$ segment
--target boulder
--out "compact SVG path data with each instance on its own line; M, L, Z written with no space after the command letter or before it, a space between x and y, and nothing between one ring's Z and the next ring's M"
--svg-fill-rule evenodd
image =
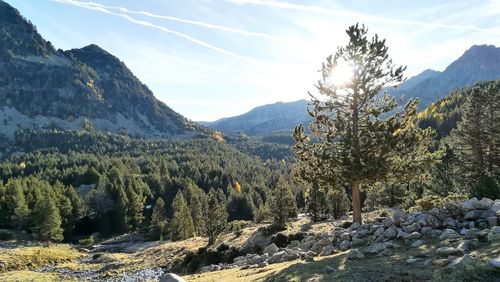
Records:
M445 229L441 235L439 237L440 240L444 240L449 239L458 238L462 237L454 230L452 229Z
M300 243L298 240L293 240L291 241L289 246L294 247L299 247Z
M490 232L487 237L487 240L491 242L496 241L500 241L500 233L496 233Z
M464 235L465 239L474 239L478 238L478 234L476 230L474 229L467 229L466 231L465 229Z
M324 248L322 246L317 243L316 243L311 247L311 251L315 252L316 253L322 252L320 251Z
M369 230L369 234L375 234L375 231L376 233L378 229L382 227L381 226L380 224L374 224L370 226Z
M423 245L423 241L421 240L417 240L411 244L411 247L415 247L413 248L419 247Z
M418 232L413 232L405 237L408 239L413 240L419 239L422 235Z
M364 257L364 255L357 249L351 249L348 253L346 257L346 259L350 260L359 259L363 259Z
M350 246L353 247L358 247L362 246L366 244L366 240L357 238L355 238L351 241Z
M488 223L490 227L494 227L497 226L498 221L497 216L490 216L492 217L488 217L487 220Z
M395 238L397 234L397 230L396 229L391 227L386 230L385 230L383 234L385 238L389 238L390 239Z
M327 246L332 245L332 241L331 240L327 238L324 238L320 240L316 243L322 247L326 247Z
M342 242L339 246L339 248L341 251L345 251L349 249L350 247L350 242L345 240L345 241Z
M489 265L497 269L500 269L500 257L496 257L498 258L490 259L488 262Z
M331 245L329 245L325 247L320 254L320 256L327 256L332 255L335 251L334 247Z
M394 221L391 217L387 217L382 220L382 225L383 223L384 227L388 228L392 226L393 224L394 226Z
M441 247L436 250L436 253L443 256L447 256L456 254L460 254L462 252L456 248L450 247Z
M162 282L185 282L186 280L179 276L173 273L166 273L161 276L159 281Z
M354 236L356 238L361 238L359 239L366 237L369 233L369 231L365 229L359 229L357 230L356 231L356 232Z
M362 226L360 223L356 222L354 223L347 229L351 230L355 230L363 227Z
M273 243L269 245L263 249L263 253L268 253L266 254L272 255L276 253L277 251L278 253L279 248Z
M393 252L389 249L384 249L383 251L379 253L379 256L384 256L382 257L391 256L393 255Z
M483 212L482 210L471 210L465 214L464 219L469 220L475 220L481 217L481 216Z
M474 198L464 201L460 204L460 208L465 212L476 209L476 202L478 201L477 198Z
M457 224L457 220L456 222L453 218L446 218L443 222L443 226L447 227L456 228Z
M285 258L286 252L284 251L280 251L275 253L268 259L268 263L272 264L275 263L279 263L284 261L284 256Z
M350 233L346 232L345 232L340 235L340 239L343 241L349 241L351 240L351 236Z
M366 252L371 254L375 254L379 253L385 249L383 243L371 243Z
M401 239L407 238L407 237L409 234L400 229L398 229L396 238L403 238Z
M476 209L480 209L484 210L489 209L491 208L493 204L493 200L492 200L488 198L483 198L479 201L475 202L475 207Z
M422 227L420 232L421 232L422 235L428 235L433 229L432 227L426 226L424 227Z
M447 267L447 268L452 270L453 271L461 269L466 270L473 270L475 267L473 263L472 258L467 254L463 256L456 259L450 263Z
M403 227L403 230L408 233L417 232L415 231L420 231L421 227L419 223L413 223L413 224Z
M458 245L457 249L463 253L465 253L478 246L478 241L476 240L464 240Z
M377 229L374 233L374 235L379 237L384 234L385 230L383 227L381 227Z
M492 227L490 232L496 234L500 233L500 226L496 226Z

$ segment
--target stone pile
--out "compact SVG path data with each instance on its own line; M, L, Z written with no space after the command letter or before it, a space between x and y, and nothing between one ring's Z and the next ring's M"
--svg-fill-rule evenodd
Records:
M498 226L500 217L500 200L493 200L485 198L481 200L475 198L456 204L449 204L444 208L421 212L403 213L395 213L393 217L381 217L362 225L354 222L349 228L335 227L332 234L319 234L308 236L300 241L291 241L289 245L284 248L278 248L274 243L263 249L262 254L249 254L235 258L233 264L223 264L206 266L201 269L202 272L211 271L235 267L253 268L263 267L269 264L284 262L301 258L307 261L313 261L316 256L328 256L340 251L349 251L346 259L362 259L367 255L391 256L394 249L400 248L402 243L417 248L423 244L425 238L435 238L441 241L450 240L460 240L458 247L441 247L436 250L436 255L455 258L449 265L451 270L469 268L471 259L467 252L478 246L479 242L484 242L500 240L500 226ZM498 268L498 259L493 259L489 264ZM409 259L409 263L415 263L418 259ZM359 249L364 248L364 254ZM395 239L399 243L393 243Z

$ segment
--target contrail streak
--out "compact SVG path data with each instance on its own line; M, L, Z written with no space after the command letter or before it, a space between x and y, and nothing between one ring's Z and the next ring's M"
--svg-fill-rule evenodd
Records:
M82 2L74 0L51 0L59 3L73 5L82 8L96 11L107 14L121 17L132 23L151 28L159 30L166 33L172 34L185 39L193 43L223 54L250 62L254 63L258 63L257 61L249 57L237 54L233 52L213 45L204 41L195 38L186 34L172 30L162 26L157 25L147 21L139 20L133 18L128 15L120 13L113 12L108 9L104 6L97 3L89 2Z

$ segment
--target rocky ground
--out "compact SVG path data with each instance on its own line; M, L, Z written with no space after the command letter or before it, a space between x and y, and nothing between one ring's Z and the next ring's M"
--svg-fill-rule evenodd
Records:
M500 201L471 199L457 204L449 204L445 208L407 214L400 211L394 211L393 215L384 217L372 216L366 219L363 225L355 224L348 227L341 221L313 224L302 218L293 223L288 230L277 234L267 234L261 226L251 226L244 229L241 234L226 234L216 246L206 249L206 239L198 238L173 243L145 242L131 235L99 243L89 250L62 245L43 247L5 248L0 253L0 280L21 281L28 276L30 281L53 281L55 277L62 280L123 281L159 281L179 281L171 277L167 278L170 272L181 273L186 281L500 281Z

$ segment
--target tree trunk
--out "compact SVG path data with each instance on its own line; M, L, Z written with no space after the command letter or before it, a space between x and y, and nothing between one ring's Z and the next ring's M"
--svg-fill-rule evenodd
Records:
M362 224L361 210L360 191L359 187L360 185L360 179L358 178L356 179L355 179L352 185L352 198L353 218L353 222L358 222L356 223Z

